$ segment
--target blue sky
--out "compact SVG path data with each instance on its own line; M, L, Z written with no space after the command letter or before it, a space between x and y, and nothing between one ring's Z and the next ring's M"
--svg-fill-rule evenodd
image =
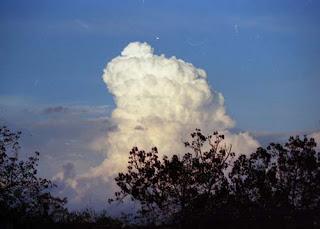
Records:
M206 70L213 88L223 93L228 111L236 121L239 128L256 131L284 131L318 129L320 125L319 87L320 83L320 26L320 3L316 1L187 1L153 1L149 0L107 1L103 0L87 1L30 1L2 0L0 4L0 59L1 63L0 72L0 97L9 103L22 100L24 104L65 104L112 105L112 99L101 79L102 71L106 63L120 52L126 44L132 41L147 41L154 47L157 53L163 53L167 56L174 55Z

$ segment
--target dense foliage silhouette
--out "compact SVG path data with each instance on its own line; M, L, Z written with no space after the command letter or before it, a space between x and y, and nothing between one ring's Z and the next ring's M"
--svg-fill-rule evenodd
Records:
M192 142L187 142L184 144L194 152L192 153L187 153L181 157L174 155L170 159L165 155L162 160L159 159L157 148L153 148L151 152L146 152L135 147L130 152L128 169L126 173L120 173L115 179L121 190L115 193L116 200L120 200L129 195L132 199L140 202L141 206L140 212L143 217L149 221L158 223L165 222L169 222L174 223L188 219L194 219L212 210L213 206L221 204L225 198L225 194L228 193L228 181L224 174L229 166L230 161L234 156L230 149L221 143L224 137L216 132L210 136L205 136L197 129L192 135Z
M320 153L315 151L316 144L313 138L290 137L289 141L283 145L272 143L265 149L261 147L249 155L241 155L235 159L235 155L223 141L225 137L215 132L207 137L197 128L191 135L191 141L184 144L191 151L182 155L174 155L169 159L166 155L160 160L158 156L158 151L155 147L149 153L134 147L130 152L127 171L118 175L115 180L121 191L115 193L115 200L120 201L127 197L140 203L140 216L150 224L169 224L182 227L202 228L212 226L222 226L226 228L268 228L272 227L281 228L320 228Z
M52 195L51 190L56 186L51 180L37 176L37 168L39 160L39 152L35 152L32 156L22 159L19 157L20 147L19 141L21 132L13 132L5 126L0 127L0 228L42 228L99 228L99 225L104 225L105 228L123 228L123 224L118 220L110 218L105 212L97 213L92 210L88 209L76 212L69 212L65 205L67 202L67 198L60 198Z
M242 219L259 223L273 223L277 225L293 225L310 228L315 227L319 227L320 205L320 153L315 151L316 144L313 138L309 138L290 137L287 143L283 145L271 143L266 149L258 147L257 151L249 156L241 155L235 162L231 173L229 174L232 200L233 205L236 206L236 217Z
M42 221L53 220L59 220L59 217L63 216L65 211L64 204L66 203L66 199L62 199L51 195L50 190L54 185L50 180L43 178L37 176L37 167L39 159L39 153L36 152L25 160L19 160L19 148L20 150L19 140L21 132L13 133L6 127L2 127L0 130L0 210L0 216L1 220L7 220L11 219L14 221L21 220L21 221L41 218Z
M128 197L139 204L140 208L138 214L141 224L136 221L127 222L109 217L107 212L98 213L89 209L70 213L66 207L66 198L55 197L50 191L56 186L51 180L37 176L37 168L40 154L36 152L29 157L21 157L19 140L21 133L11 131L6 127L0 127L0 227L9 228L166 228L278 228L320 228L320 152L316 152L316 143L313 138L290 137L287 143L283 144L272 143L266 148L259 147L256 151L250 154L236 156L231 147L224 143L224 136L216 132L206 137L198 128L191 134L191 140L185 143L187 153L159 158L158 148L154 147L149 153L135 147L130 151L127 170L118 174L115 180L120 189L110 201L122 201Z

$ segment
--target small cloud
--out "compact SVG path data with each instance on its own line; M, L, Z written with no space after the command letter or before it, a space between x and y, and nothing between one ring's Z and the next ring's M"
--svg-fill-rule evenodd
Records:
M100 116L104 116L108 114L110 108L107 106L65 106L60 105L56 106L52 106L44 108L41 108L40 114L44 114L48 115L53 114L68 114L72 115L87 114L93 117L97 118L96 116L100 117L98 118L104 118Z
M61 106L57 106L53 107L49 107L44 109L43 112L43 113L49 115L47 114L62 113L67 113L69 110L69 108Z
M85 22L81 20L77 19L74 21L78 26L82 27L80 28L89 29L89 27L88 23Z
M234 30L237 35L239 32L239 28L238 24L234 24Z
M34 81L34 87L37 87L39 83L39 80L38 79Z
M202 46L206 44L207 40L207 38L202 39L200 40L196 40L189 38L188 39L187 37L186 42L189 46L197 47L198 46Z

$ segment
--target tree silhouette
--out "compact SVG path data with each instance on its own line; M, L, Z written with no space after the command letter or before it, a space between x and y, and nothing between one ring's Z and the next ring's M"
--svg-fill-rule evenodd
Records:
M140 204L140 215L148 226L161 223L172 224L172 228L205 228L211 226L227 228L320 228L320 152L315 152L316 144L313 138L290 137L287 143L283 144L272 143L266 148L259 147L256 151L248 156L242 154L234 161L235 154L231 150L231 146L227 146L224 142L224 136L215 132L211 135L205 136L197 128L191 135L191 140L185 143L187 153L159 159L158 150L155 146L149 153L135 147L130 151L127 170L119 174L115 179L120 189L110 201L121 201L128 197ZM41 223L51 223L49 229L62 226L78 228L90 228L94 226L104 225L113 228L119 228L125 225L119 221L111 218L105 213L99 214L89 209L77 212L68 212L65 206L66 200L53 196L49 191L55 186L50 180L36 176L39 157L38 151L24 160L19 157L20 148L19 141L21 133L11 131L6 127L0 127L0 227L2 222L29 223L36 223L42 227ZM57 222L61 225L51 224Z
M60 218L65 216L66 210L64 206L67 200L52 196L49 190L56 186L49 180L37 176L37 169L39 158L39 152L35 152L34 155L29 157L25 160L19 159L19 149L20 151L19 139L22 132L13 132L4 126L0 128L0 220L5 221L18 222L27 220L56 221L63 220Z
M235 156L231 151L231 147L227 147L223 142L224 136L214 132L213 135L204 136L198 128L191 135L192 140L189 142L185 142L185 146L191 151L182 156L174 155L169 159L166 155L160 161L157 148L155 147L148 153L135 147L130 151L127 172L119 174L115 179L121 191L115 193L116 200L121 200L128 196L133 200L139 201L141 205L140 214L153 222L165 221L182 222L191 221L195 222L198 218L217 207L223 200L227 198L228 188L228 181L225 174L229 165L230 159Z
M273 227L280 228L318 228L320 224L320 153L315 151L316 144L313 138L290 137L287 143L283 144L272 143L266 148L259 147L256 151L248 156L242 154L232 163L235 154L223 143L224 137L216 132L208 136L203 135L197 128L191 135L191 141L185 143L186 148L192 151L180 156L174 154L170 159L165 155L161 161L158 156L158 151L155 147L148 153L135 147L130 151L127 171L119 174L115 179L121 191L115 193L115 200L120 201L129 196L133 200L140 203L140 215L153 223L177 223L184 228L202 228L210 226L222 226L226 228L268 228Z
M230 185L235 202L234 206L238 206L239 213L241 218L250 217L261 222L262 217L264 219L268 218L275 222L282 223L286 220L292 221L306 225L308 222L310 228L319 217L320 197L320 154L315 151L316 144L313 138L308 139L306 136L302 139L298 137L290 137L288 142L283 145L271 143L266 149L260 148L248 158L244 155L240 156L234 164L232 171L229 175L231 181Z

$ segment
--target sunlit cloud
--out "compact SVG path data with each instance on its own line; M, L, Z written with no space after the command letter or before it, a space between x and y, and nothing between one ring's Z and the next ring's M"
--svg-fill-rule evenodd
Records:
M183 142L188 139L188 134L196 128L201 128L206 134L216 130L226 135L226 143L232 146L234 151L238 153L251 153L260 145L249 133L245 132L235 134L229 130L236 124L226 112L223 95L215 90L208 84L206 72L181 59L154 54L153 48L148 43L133 42L123 49L120 55L109 62L104 71L103 79L107 86L109 91L114 97L116 107L112 112L110 121L116 126L103 136L95 140L92 144L95 150L104 151L105 157L101 164L93 168L87 173L77 177L75 187L77 194L74 201L85 203L95 198L98 203L105 200L94 197L96 190L104 190L103 199L107 194L111 195L115 188L113 180L114 175L126 168L127 164L128 152L134 145L149 151L152 146L157 146L161 154L171 155L175 153L183 153L185 150ZM83 185L85 180L87 184Z

